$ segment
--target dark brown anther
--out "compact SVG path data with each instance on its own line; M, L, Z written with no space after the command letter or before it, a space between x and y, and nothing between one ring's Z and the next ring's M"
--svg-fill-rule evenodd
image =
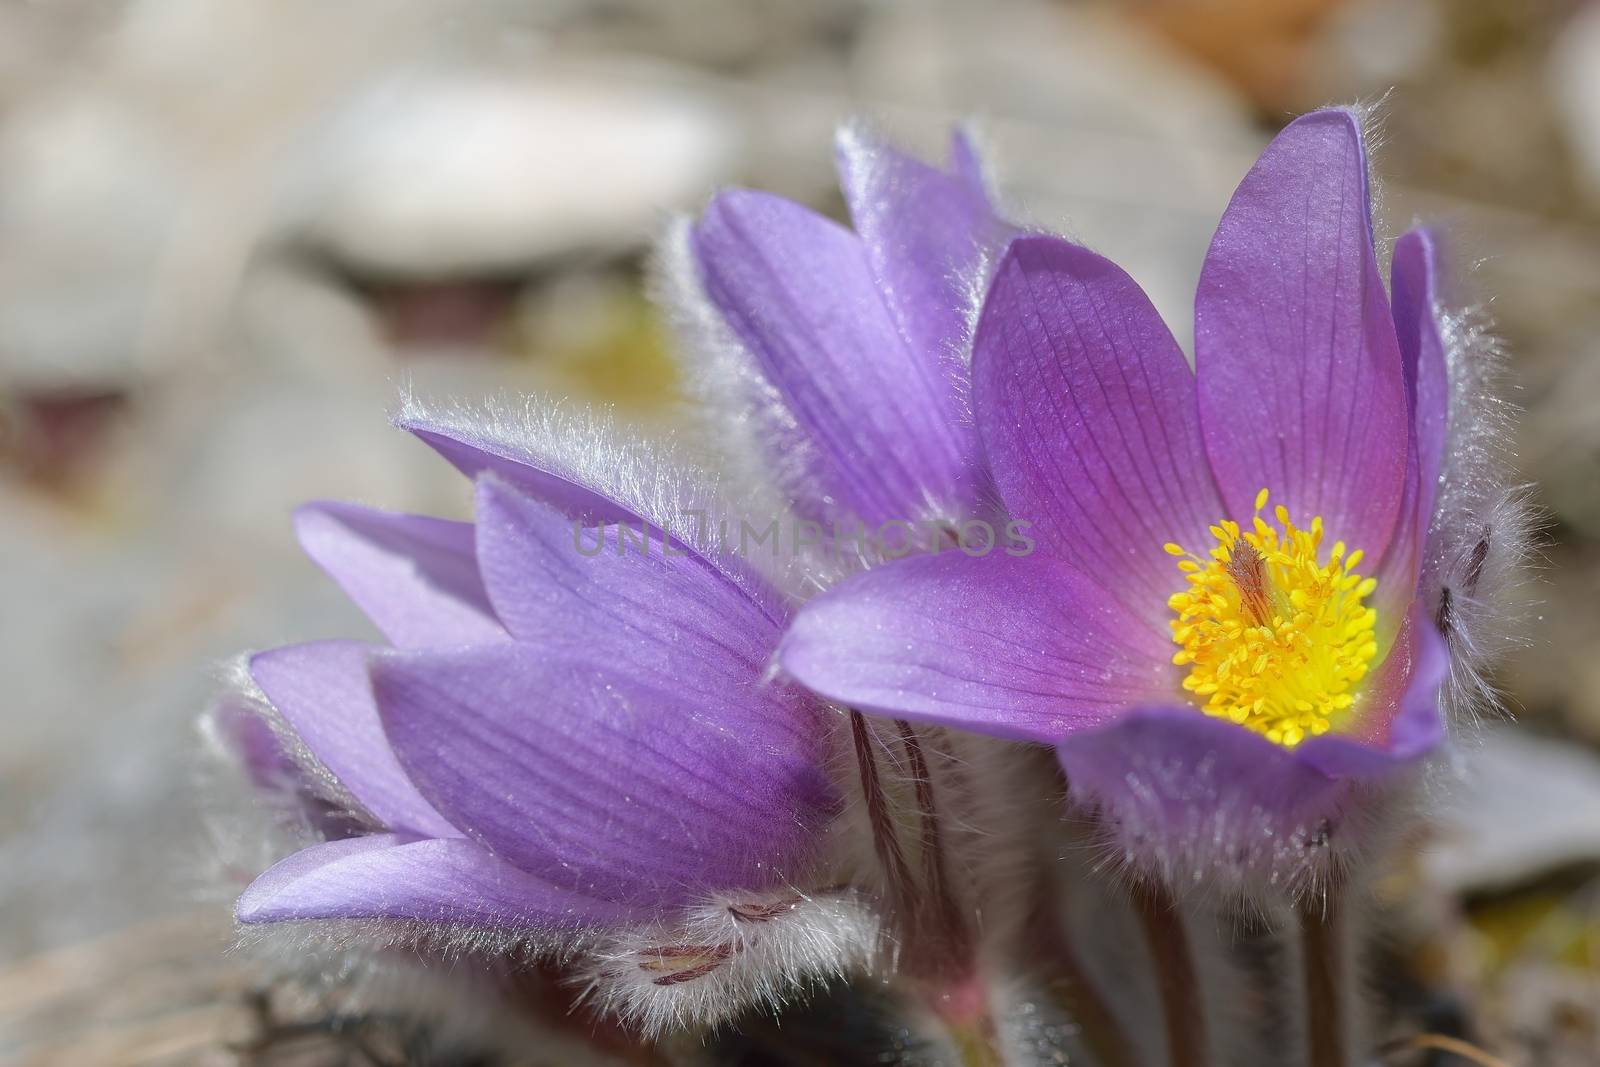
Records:
M797 894L778 901L769 902L730 904L727 909L736 921L751 923L767 922L794 909L803 899Z
M725 962L732 955L733 949L730 945L704 945L700 946L663 946L642 952L638 967L647 972L667 972L652 980L653 984L665 986L679 984L704 976Z
M716 960L703 963L674 973L663 975L652 980L652 984L659 986L669 986L684 983L705 976L721 964L722 960Z

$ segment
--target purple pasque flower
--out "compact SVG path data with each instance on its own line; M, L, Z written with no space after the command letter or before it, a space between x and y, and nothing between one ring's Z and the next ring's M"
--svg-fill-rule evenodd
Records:
M795 687L762 678L786 619L776 597L750 573L710 548L661 533L691 528L659 512L670 491L652 491L616 448L585 458L600 442L577 434L546 450L497 425L404 416L401 421L476 480L476 520L469 524L332 503L308 505L295 516L300 542L392 642L321 641L275 649L252 657L248 670L311 766L359 813L370 833L312 845L275 865L247 888L236 906L240 922L378 918L519 933L621 928L668 918L723 891L761 892L797 877L835 800L821 768L824 727L816 700ZM650 547L621 546L618 523L652 530Z
M1142 290L1112 262L1060 238L1028 235L1012 240L996 270L972 342L974 424L995 486L1011 516L1031 522L1037 552L972 558L954 551L891 562L836 585L798 614L779 652L785 670L820 694L855 707L1056 745L1074 797L1097 810L1120 860L1173 879L1314 882L1353 857L1365 798L1437 746L1444 735L1437 694L1449 657L1416 594L1446 431L1445 353L1433 315L1434 254L1425 232L1402 237L1393 258L1393 313L1374 252L1365 151L1356 118L1345 111L1306 114L1281 133L1246 176L1219 224L1197 289L1194 372Z
M694 376L716 407L733 407L726 422L755 431L736 447L760 454L763 477L771 477L800 518L826 525L860 524L868 530L954 524L979 511L988 491L965 395L971 326L989 260L1012 231L995 215L973 145L959 133L952 141L948 170L916 160L854 126L840 131L835 156L853 231L801 205L764 192L736 189L720 192L686 235L676 287L697 343L691 346Z

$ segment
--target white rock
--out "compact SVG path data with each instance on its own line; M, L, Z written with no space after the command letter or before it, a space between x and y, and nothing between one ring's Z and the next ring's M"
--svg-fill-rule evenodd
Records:
M1491 730L1481 746L1466 755L1466 777L1448 810L1439 843L1425 856L1428 872L1439 886L1456 893L1490 891L1511 887L1568 865L1600 861L1600 759L1571 743L1541 739L1513 727Z
M162 136L136 113L101 95L76 93L31 101L14 115L0 136L0 387L53 386L87 381L123 383L138 376L134 362L153 289L153 264L159 262L183 208L185 183Z
M1569 143L1584 171L1587 187L1596 200L1600 200L1600 5L1582 5L1569 20L1552 51L1549 63L1550 92L1563 119Z
M693 207L728 171L735 146L731 128L718 108L693 93L580 74L522 78L413 73L395 75L355 96L325 127L318 147L296 179L291 210L310 234L345 259L396 273L432 275L464 270L515 269L541 259L579 250L631 247L647 240L665 211Z

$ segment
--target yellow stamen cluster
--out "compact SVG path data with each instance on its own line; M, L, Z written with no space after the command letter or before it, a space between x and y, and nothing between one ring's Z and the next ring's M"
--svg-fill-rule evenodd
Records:
M1226 718L1289 748L1332 729L1347 714L1376 655L1376 612L1363 604L1377 583L1354 572L1364 554L1336 541L1323 564L1318 559L1324 533L1322 517L1313 518L1309 529L1296 528L1282 504L1275 508L1276 528L1260 517L1269 497L1265 488L1256 496L1252 530L1228 519L1209 528L1218 543L1204 559L1171 542L1164 547L1185 574L1188 588L1170 597L1174 641L1181 647L1172 662L1189 667L1182 684L1206 714Z

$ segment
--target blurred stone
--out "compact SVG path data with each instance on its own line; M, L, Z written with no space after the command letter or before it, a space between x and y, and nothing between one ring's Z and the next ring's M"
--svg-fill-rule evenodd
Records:
M1463 755L1463 782L1451 798L1438 837L1424 858L1430 879L1456 896L1504 891L1573 865L1600 865L1600 757L1563 742L1537 738L1511 726L1493 729Z
M1540 581L1531 588L1526 627L1529 637L1501 669L1499 679L1517 713L1596 744L1600 742L1600 648L1600 618L1594 607L1600 596L1600 550L1592 544L1559 544L1546 549L1547 568Z
M677 0L668 6L656 0L608 0L603 4L574 0L562 0L545 4L520 4L524 15L565 50L625 51L653 55L710 69L741 74L756 74L782 64L796 53L821 48L837 52L846 49L864 13L873 5L865 0L717 0Z
M665 212L694 206L729 173L737 142L726 114L706 97L664 85L631 84L625 76L560 75L485 77L464 74L412 72L368 88L325 124L322 136L294 181L298 229L341 261L380 274L435 278L503 272L565 254L623 249L645 245Z
M183 211L188 183L159 127L153 127L135 107L91 93L69 93L31 101L16 110L0 132L0 390L130 384L144 373L134 363L159 274L151 266L161 262Z
M1522 965L1504 977L1496 989L1501 995L1496 1010L1489 1013L1490 1026L1504 1036L1498 1044L1519 1063L1537 1064L1541 1067L1590 1067L1595 1061L1596 1049L1600 1047L1600 986L1592 968L1553 966L1543 962Z
M1600 6L1589 4L1579 8L1562 29L1550 60L1549 75L1550 91L1563 123L1568 142L1581 169L1585 189L1593 204L1600 205Z
M1444 0L1372 0L1346 12L1315 39L1296 109L1329 101L1380 100L1386 177L1482 203L1512 206L1523 212L1558 215L1571 213L1575 173L1568 158L1565 137L1548 90L1547 64L1552 46L1572 8L1571 0L1535 0L1514 4L1459 4Z
M6 410L0 410L0 463L9 463L29 481L60 487L81 479L116 435L117 424L127 417L130 395L119 387L90 384L81 387L48 385L29 389L13 389Z
M1355 0L1333 7L1319 39L1310 43L1310 57L1303 57L1309 70L1302 72L1300 91L1342 79L1374 85L1403 83L1411 78L1415 72L1433 64L1444 43L1447 17L1438 0ZM1314 69L1337 64L1334 69Z
M1187 0L1147 0L1129 7L1151 30L1195 59L1211 67L1253 101L1266 114L1277 115L1288 110L1303 110L1317 102L1306 103L1304 72L1317 36L1346 0L1211 0L1202 4Z

